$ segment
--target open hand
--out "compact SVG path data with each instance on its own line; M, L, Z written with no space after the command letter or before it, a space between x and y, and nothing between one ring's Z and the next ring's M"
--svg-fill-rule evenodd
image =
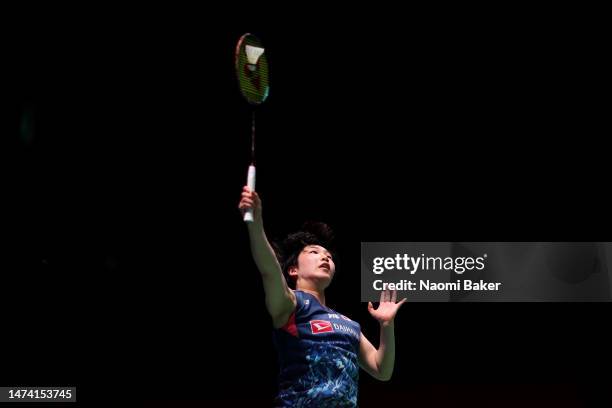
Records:
M400 302L396 303L397 292L395 290L391 292L387 290L381 292L380 302L378 308L374 310L373 304L368 301L368 310L370 313L381 325L386 326L393 323L395 316L400 306L407 301L407 298L402 299Z

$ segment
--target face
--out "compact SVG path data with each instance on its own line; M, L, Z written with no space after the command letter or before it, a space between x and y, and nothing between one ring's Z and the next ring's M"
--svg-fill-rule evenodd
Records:
M294 276L299 281L309 282L318 286L322 284L325 288L331 281L335 272L335 266L331 254L324 247L317 245L307 245L298 256L297 265L289 270L290 276Z

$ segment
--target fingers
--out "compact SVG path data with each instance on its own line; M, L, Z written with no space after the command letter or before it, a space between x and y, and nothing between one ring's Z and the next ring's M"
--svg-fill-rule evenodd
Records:
M372 313L374 309L373 306L372 302L368 302L368 310L371 314Z
M240 206L249 207L247 208L253 207L254 202L252 199L246 198L242 198L239 204L239 206Z
M261 201L259 196L257 192L255 191L251 192L248 188L249 187L245 186L242 191L241 196L242 199L247 198L253 200L253 201L258 203Z
M380 303L384 302L385 300L384 301L385 297L385 291L381 291L380 296Z
M403 298L398 304L398 307L405 303L407 300L407 298Z
M396 302L397 295L397 291L395 290L394 289L391 293L391 302L394 303Z
M261 201L257 192L249 190L248 186L244 186L241 195L241 199L239 203L238 208L241 212L243 212L248 209L258 209L261 205Z
M242 194L247 193L253 194L257 196L258 198L257 192L255 191L251 191L249 187L245 185L242 190Z
M248 198L242 198L238 206L238 209L242 211L246 211L245 210L254 208L254 205L253 200L252 200Z

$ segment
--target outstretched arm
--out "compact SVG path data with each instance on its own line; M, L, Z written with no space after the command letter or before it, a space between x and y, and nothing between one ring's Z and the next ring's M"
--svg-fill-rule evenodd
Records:
M283 275L281 267L273 250L266 236L263 225L261 200L256 192L251 192L246 185L243 189L239 206L242 213L247 209L252 208L254 220L252 223L247 223L250 242L251 252L254 260L262 277L265 294L266 306L269 313L272 318L274 327L279 328L283 326L287 321L295 308L296 302L295 295L289 287Z
M376 349L368 339L361 332L359 362L361 367L372 376L382 381L388 381L391 377L393 372L395 356L394 323L394 319L398 309L407 300L405 299L396 304L396 292L383 291L378 309L374 309L370 301L368 305L368 309L370 313L380 324L380 340L378 349Z

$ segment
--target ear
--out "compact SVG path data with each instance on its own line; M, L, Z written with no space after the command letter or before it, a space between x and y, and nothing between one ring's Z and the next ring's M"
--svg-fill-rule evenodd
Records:
M297 266L293 266L288 269L288 272L289 276L297 278L298 272L298 268Z

